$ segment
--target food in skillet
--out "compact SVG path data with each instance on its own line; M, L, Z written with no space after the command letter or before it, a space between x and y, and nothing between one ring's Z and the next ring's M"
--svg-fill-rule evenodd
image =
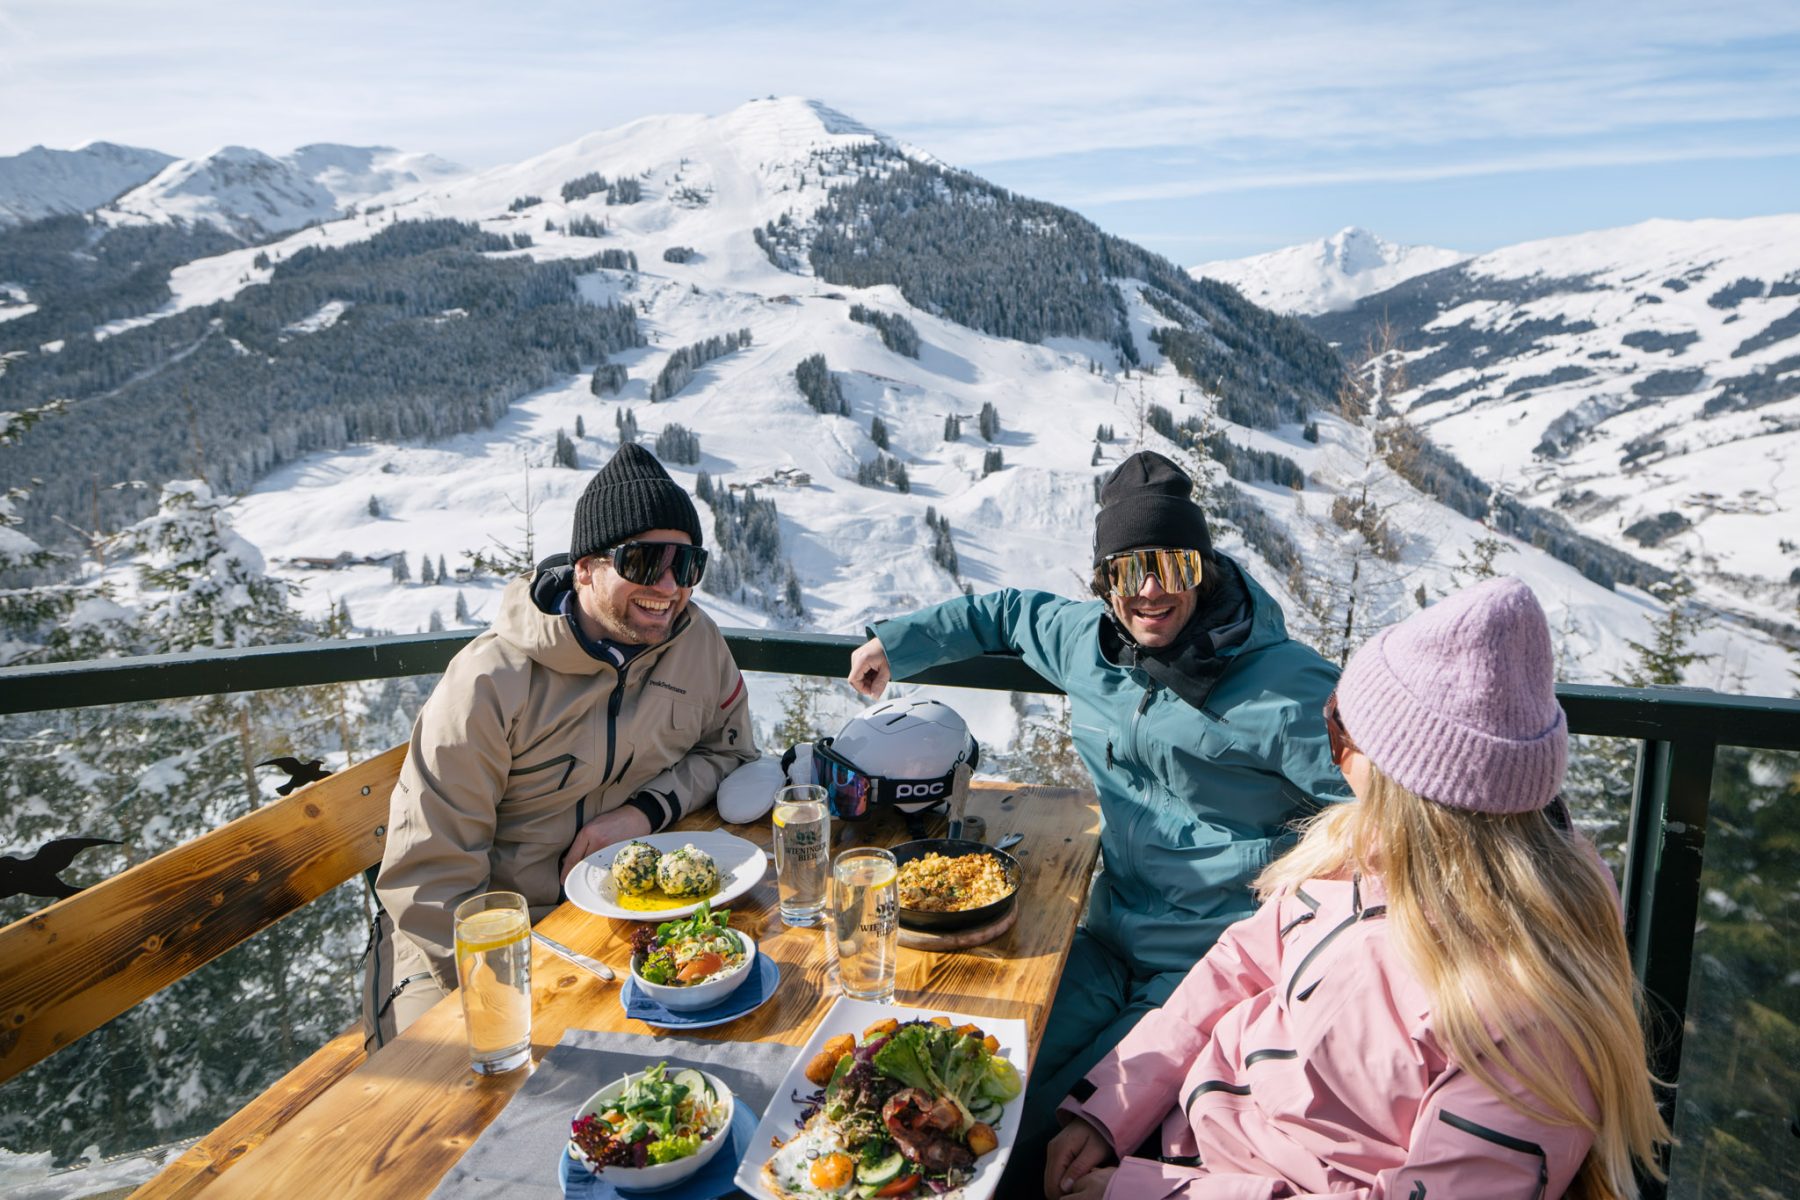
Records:
M1002 900L1015 889L1001 861L989 854L973 853L951 857L932 852L905 863L900 869L898 882L900 905L906 909L931 912L958 912L984 907Z
M819 1197L951 1197L974 1176L979 1159L998 1148L997 1125L1005 1105L1019 1096L1023 1085L1012 1063L998 1054L998 1041L971 1024L954 1028L942 1017L902 1024L892 1018L868 1027L860 1039L841 1034L807 1065L807 1078L820 1085L798 1133L776 1148L762 1170L762 1183L788 1200L815 1200Z

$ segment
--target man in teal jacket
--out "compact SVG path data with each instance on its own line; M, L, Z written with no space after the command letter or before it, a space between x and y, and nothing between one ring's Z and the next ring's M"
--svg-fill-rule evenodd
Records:
M1338 671L1313 650L1288 638L1279 605L1231 559L1215 553L1189 478L1164 456L1142 451L1125 460L1103 485L1095 535L1095 592L1104 599L1080 602L1037 591L1006 590L957 599L878 624L853 658L850 680L865 695L878 696L889 680L987 652L1014 652L1069 695L1074 746L1094 780L1102 811L1102 861L1034 1063L1015 1161L1035 1162L1055 1127L1054 1107L1146 1012L1159 1006L1223 930L1255 908L1246 885L1292 839L1291 823L1349 794L1330 757L1322 710Z

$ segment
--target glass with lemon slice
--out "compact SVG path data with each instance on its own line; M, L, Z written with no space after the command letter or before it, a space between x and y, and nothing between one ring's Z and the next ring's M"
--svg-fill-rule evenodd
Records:
M530 914L523 895L503 891L480 894L458 905L454 915L455 957L473 1071L485 1074L503 1073L523 1065L529 1059L531 1012L530 969Z
M826 901L829 878L829 812L825 790L816 786L797 786L780 789L775 798L772 820L780 915L785 925L806 927L818 924Z

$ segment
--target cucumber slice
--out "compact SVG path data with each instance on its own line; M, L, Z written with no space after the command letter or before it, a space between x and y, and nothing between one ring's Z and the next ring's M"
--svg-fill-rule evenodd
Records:
M673 1074L670 1082L688 1088L687 1096L694 1099L705 1097L710 1101L712 1097L712 1089L708 1086L702 1073L693 1069L682 1069Z
M1003 1111L1003 1106L990 1100L981 1100L970 1111L975 1120L991 1125L995 1124Z
M879 1187L888 1183L898 1177L906 1167L907 1159L896 1150L874 1164L859 1164L856 1171L856 1177L859 1183Z

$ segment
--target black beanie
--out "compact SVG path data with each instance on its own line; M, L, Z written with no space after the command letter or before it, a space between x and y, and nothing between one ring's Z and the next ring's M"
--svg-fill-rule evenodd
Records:
M1203 510L1191 500L1192 479L1166 457L1151 451L1141 451L1125 459L1106 479L1100 490L1101 507L1095 524L1095 563L1124 550L1149 547L1198 549L1210 558L1212 543Z
M573 562L608 550L650 529L684 530L698 547L703 541L699 517L691 498L671 477L651 453L635 443L625 443L593 477L578 500L575 511L569 561Z

